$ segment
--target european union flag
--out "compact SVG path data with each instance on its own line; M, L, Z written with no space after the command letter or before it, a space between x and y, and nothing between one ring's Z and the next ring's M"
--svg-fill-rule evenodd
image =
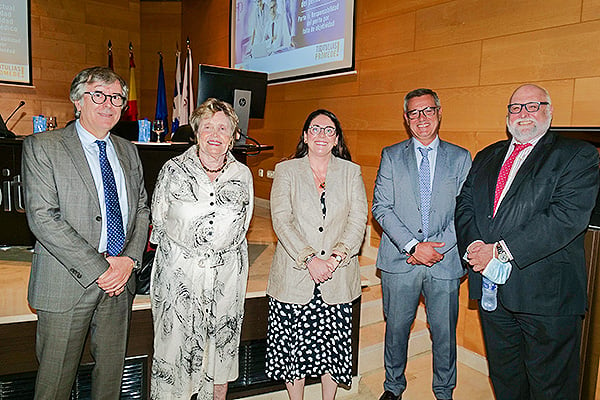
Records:
M158 85L157 88L157 99L156 103L155 120L163 120L165 131L164 135L168 134L168 116L166 94L165 81L163 65L163 55L159 52L160 59L159 62ZM161 142L162 140L165 138L161 138Z

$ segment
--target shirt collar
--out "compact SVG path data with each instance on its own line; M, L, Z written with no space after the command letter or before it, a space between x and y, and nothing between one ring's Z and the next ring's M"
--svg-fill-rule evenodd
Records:
M94 143L98 140L103 141L110 143L110 131L103 139L99 139L84 128L78 118L75 123L76 130L80 140L83 146L92 146L90 145L98 146Z
M512 137L509 148L512 148L514 144L523 144L530 143L532 148L544 137L546 133L543 134L525 143L521 143L516 141L514 137Z
M439 136L436 135L435 139L428 145L427 146L423 145L420 141L414 138L412 138L415 151L416 152L418 152L418 148L430 148L432 152L436 152L439 146L439 142L440 142Z

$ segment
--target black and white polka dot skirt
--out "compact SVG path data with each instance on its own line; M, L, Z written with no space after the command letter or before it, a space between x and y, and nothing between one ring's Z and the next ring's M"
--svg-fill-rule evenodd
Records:
M351 344L351 322L352 312L351 303L329 305L323 301L318 285L316 285L312 300L306 305L283 303L269 297L269 308L266 365L266 375L272 379L290 382L307 377L320 377L328 372L338 384L350 386L351 382L352 351Z

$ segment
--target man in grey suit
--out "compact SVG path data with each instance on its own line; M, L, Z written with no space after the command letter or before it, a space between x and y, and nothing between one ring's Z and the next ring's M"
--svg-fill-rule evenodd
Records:
M36 350L39 362L35 399L68 399L79 364L86 336L90 332L90 348L95 364L92 374L92 399L119 399L120 389L135 282L132 272L139 264L146 241L149 217L141 163L135 146L126 140L110 135L110 130L117 123L126 104L128 90L124 80L107 67L93 67L81 71L73 80L69 96L75 107L77 121L66 128L26 137L23 144L23 171L27 217L30 228L37 240L32 262L28 299L31 306L38 311Z
M404 101L404 118L413 138L383 149L374 191L372 214L383 230L376 266L381 270L384 313L386 324L384 360L386 372L383 394L379 400L400 400L406 387L405 371L410 330L415 317L421 293L424 297L433 346L433 391L437 399L451 399L456 383L456 329L460 280L464 273L457 249L454 222L455 201L471 165L471 157L467 150L439 139L438 133L442 114L442 108L437 94L429 89L416 89L406 95Z

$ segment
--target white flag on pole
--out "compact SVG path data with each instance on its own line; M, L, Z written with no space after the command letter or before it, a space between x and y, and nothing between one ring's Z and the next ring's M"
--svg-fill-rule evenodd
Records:
M191 50L188 43L187 50L187 54L185 63L183 81L181 110L180 113L180 125L189 124L189 118L194 109L193 88L193 80L192 78L193 66Z
M175 82L173 98L172 126L171 132L174 133L180 125L181 120L180 114L182 107L182 92L181 94L182 88L181 70L180 63L180 52L181 51L177 50L176 55L176 61Z

